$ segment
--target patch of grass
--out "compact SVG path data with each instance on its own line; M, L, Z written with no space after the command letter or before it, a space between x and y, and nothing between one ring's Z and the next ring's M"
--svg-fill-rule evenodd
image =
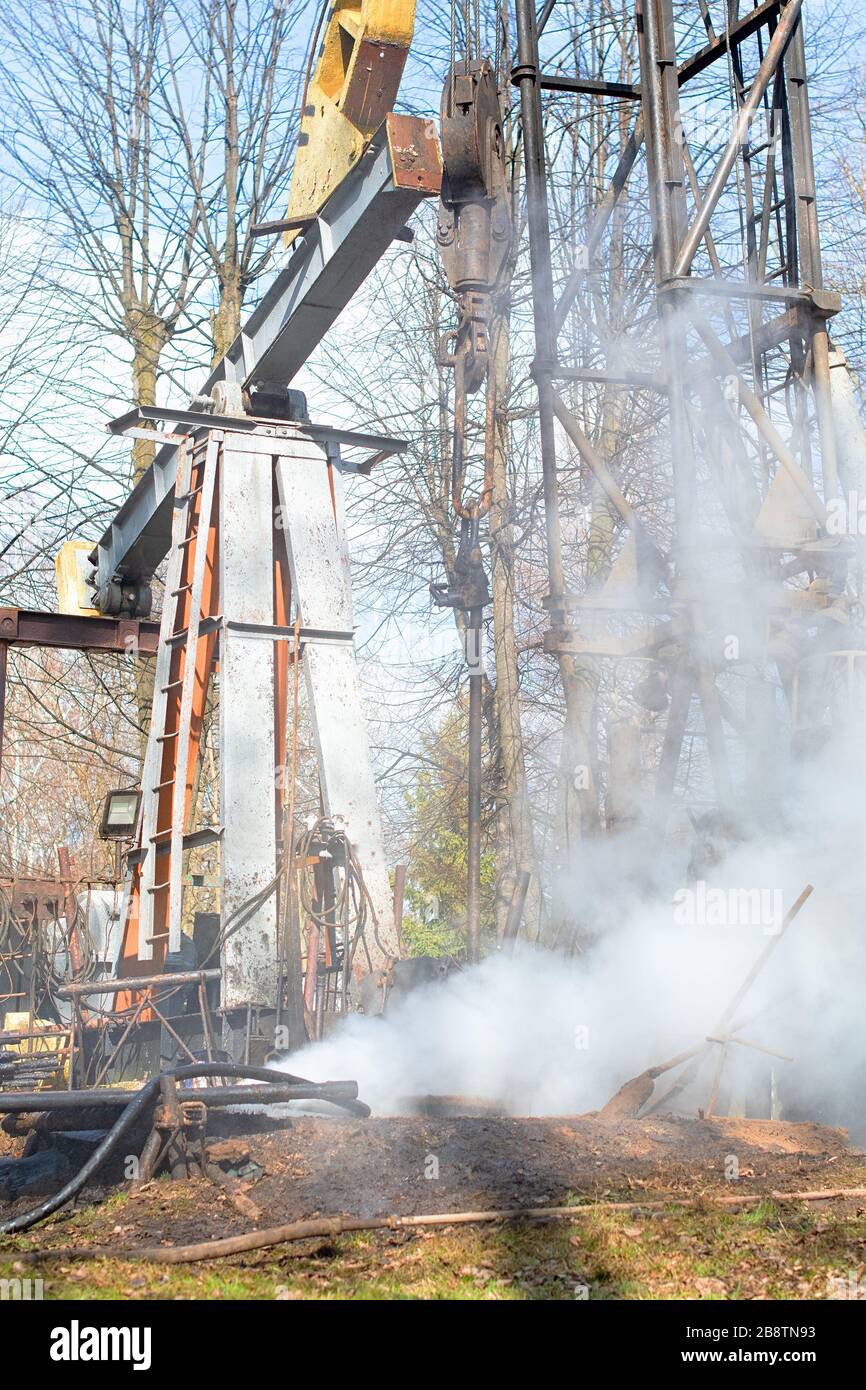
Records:
M740 1218L743 1224L762 1226L778 1221L780 1213L779 1205L771 1200L763 1200L751 1206L744 1208L740 1214Z
M116 1260L23 1262L18 1252L39 1243L87 1244L131 1238L111 1232L126 1195L122 1193L110 1201L16 1241L0 1255L0 1278L41 1276L47 1299L166 1299L485 1300L822 1299L833 1296L834 1282L861 1275L866 1264L866 1233L851 1204L781 1206L769 1200L739 1211L707 1205L689 1210L672 1206L654 1214L592 1210L571 1223L443 1228L430 1231L361 1233L261 1251L227 1260L175 1267Z

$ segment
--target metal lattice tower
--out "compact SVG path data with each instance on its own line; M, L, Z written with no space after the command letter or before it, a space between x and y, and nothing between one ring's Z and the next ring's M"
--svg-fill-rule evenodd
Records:
M636 0L633 31L623 40L640 69L635 82L544 71L544 29L556 9L548 2L537 17L532 0L516 0L518 43L512 80L520 88L530 243L541 452L547 531L550 627L544 645L563 662L584 658L645 664L657 738L656 823L664 827L675 787L684 784L696 720L705 782L698 798L731 816L740 784L782 716L803 743L840 711L862 669L859 596L852 572L858 539L837 518L862 465L862 437L844 358L833 350L829 327L842 302L823 282L801 0L764 0L748 9L739 1ZM556 156L545 142L547 104L567 92L628 107L630 124L606 188L594 202L582 246L555 247L551 235L551 198ZM623 542L606 581L580 592L573 581L562 469L570 445L609 509ZM615 336L596 314L618 245L611 227L630 216L652 267L654 307L648 317L636 297L633 320L650 319L647 333ZM596 419L613 398L658 420L653 454L632 466L630 487L623 481L624 461L592 442L567 392L592 392ZM668 508L634 502L660 474L666 478ZM622 751L609 747L612 770ZM568 334L577 314L581 331Z

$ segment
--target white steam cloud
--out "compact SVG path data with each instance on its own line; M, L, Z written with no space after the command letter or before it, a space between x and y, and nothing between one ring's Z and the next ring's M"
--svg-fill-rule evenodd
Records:
M582 916L606 924L588 952L576 958L523 945L511 956L496 954L392 1004L384 1019L350 1015L326 1040L303 1049L284 1062L285 1068L316 1080L353 1078L376 1114L404 1113L407 1097L430 1094L486 1098L521 1116L578 1113L600 1108L627 1079L702 1042L716 1026L754 961L778 932L778 904L788 910L808 881L816 890L782 939L734 1015L736 1034L746 1042L790 1056L791 1061L733 1042L726 1053L719 1112L817 1120L863 1130L866 1033L863 1000L866 959L866 802L861 775L851 771L863 752L839 746L802 769L803 786L791 790L793 807L775 833L741 845L706 875L705 886L688 899L684 866L672 863L648 885L645 837L625 835L588 849L575 872L573 896ZM668 1106L692 1114L707 1102L719 1049L713 1049L694 1085ZM657 1082L656 1099L677 1076L671 1072Z

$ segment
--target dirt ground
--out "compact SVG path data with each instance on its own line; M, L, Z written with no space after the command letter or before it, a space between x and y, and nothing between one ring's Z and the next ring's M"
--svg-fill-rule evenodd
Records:
M775 1206L772 1192L866 1187L866 1162L843 1131L815 1125L749 1120L655 1117L609 1125L592 1116L540 1119L476 1118L360 1120L303 1116L280 1128L259 1121L259 1132L230 1135L223 1162L232 1175L217 1186L205 1178L175 1183L164 1177L140 1187L122 1182L96 1191L23 1237L0 1243L0 1274L24 1268L19 1253L97 1245L118 1253L97 1265L38 1261L57 1297L292 1298L569 1298L579 1286L602 1298L836 1297L827 1290L863 1271L866 1234L863 1199ZM595 1199L634 1202L630 1212L593 1214L576 1226L458 1228L413 1234L381 1233L310 1242L174 1270L128 1260L135 1247L199 1241L313 1216L347 1214L363 1217L572 1204ZM719 1208L712 1200L719 1194L768 1195L761 1205ZM707 1199L699 1211L676 1208L681 1198ZM664 1211L640 1210L649 1201L671 1203ZM29 1203L0 1208L3 1217Z
M738 1120L651 1119L628 1122L613 1129L589 1117L562 1119L374 1119L356 1123L327 1119L299 1119L288 1132L256 1136L251 1142L251 1156L266 1172L250 1192L271 1224L312 1213L370 1216L564 1204L570 1197L629 1193L645 1186L675 1194L713 1187L731 1189L724 1169L730 1155L736 1155L742 1191L819 1185L849 1151L845 1132L813 1126Z
M167 1220L166 1182L157 1181L138 1189L127 1184L87 1194L98 1201L131 1186L129 1244L192 1241L317 1215L349 1214L362 1217L558 1205L584 1198L690 1197L717 1192L748 1194L838 1186L863 1171L862 1157L849 1144L845 1131L816 1125L752 1120L655 1117L608 1125L592 1117L544 1118L355 1119L301 1116L278 1128L263 1124L261 1133L234 1135L233 1167L254 1165L255 1171L216 1190L208 1180L181 1185L192 1200ZM33 1203L22 1201L0 1209L7 1216Z

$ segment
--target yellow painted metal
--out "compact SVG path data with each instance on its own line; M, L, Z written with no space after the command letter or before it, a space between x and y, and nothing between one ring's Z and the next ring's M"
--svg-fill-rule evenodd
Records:
M332 0L317 60L308 87L290 192L287 217L314 215L337 185L357 162L366 144L393 106L414 31L415 0ZM298 233L288 231L285 240L288 245Z
M55 558L55 569L59 612L64 614L100 617L99 611L91 606L91 595L87 580L91 572L88 556L93 552L93 541L70 540L61 547Z

